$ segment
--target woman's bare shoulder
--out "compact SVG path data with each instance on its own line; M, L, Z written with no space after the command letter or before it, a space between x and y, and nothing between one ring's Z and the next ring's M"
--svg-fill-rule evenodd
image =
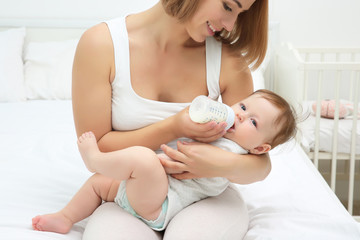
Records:
M239 54L235 54L231 48L224 46L222 53L220 81L220 87L223 99L227 104L231 105L236 102L246 97L252 93L253 89L253 84L252 79L251 72L245 59Z
M81 37L77 47L76 53L74 61L74 66L75 72L79 72L80 76L84 76L84 73L87 72L94 76L100 74L110 76L112 77L113 73L114 63L114 52L112 40L108 27L105 23L101 23L94 26L85 31Z
M111 35L106 23L100 23L86 30L82 35L79 42L78 47L83 47L87 49L89 51L95 51L99 50L102 51L108 49L112 49L113 46L112 43Z
M231 70L235 73L239 73L239 71L248 72L249 70L248 64L243 56L239 53L234 52L234 49L226 45L223 45L222 52L222 60L223 66L228 67L228 70L231 71Z

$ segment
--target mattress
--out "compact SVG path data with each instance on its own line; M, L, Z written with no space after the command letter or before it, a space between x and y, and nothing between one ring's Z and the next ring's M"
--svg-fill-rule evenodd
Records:
M80 240L87 220L77 223L67 235L35 231L31 228L31 220L34 216L59 210L66 204L90 175L82 161L76 145L76 135L72 115L72 106L70 100L34 100L15 103L0 103L0 217L0 239L13 240L38 240L53 239ZM263 181L247 185L237 185L247 204L250 217L249 229L244 240L261 239L300 239L347 239L351 240L360 239L360 226L347 212L319 174L299 145L294 142L290 142L270 152L272 164L272 170L269 176Z
M308 117L298 125L301 131L301 143L305 151L309 152L314 150L315 146L315 132L316 118L314 113L310 107L314 101L305 101L302 106L305 116L308 112ZM353 119L352 115L351 115L339 120L338 125L338 129L337 133L338 137L337 146L337 153L350 153L351 139L351 134L353 126ZM319 150L325 152L332 152L333 146L334 119L320 118L319 145ZM358 120L356 131L356 142L360 143L360 124ZM356 154L360 154L360 144L357 144L356 145Z

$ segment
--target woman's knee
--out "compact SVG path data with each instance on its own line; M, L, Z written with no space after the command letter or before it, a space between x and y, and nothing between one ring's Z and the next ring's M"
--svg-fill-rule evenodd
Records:
M184 209L175 216L169 224L165 232L164 240L180 240L193 239L196 235L196 239L202 240L237 239L242 239L248 229L249 219L248 212L245 203L235 188L228 188L225 192L218 196L205 199L191 205ZM177 234L181 231L182 234Z
M144 223L140 220L129 214L114 203L104 203L97 209L89 219L84 232L82 240L97 240L101 239L112 240L129 240L133 239L142 240L161 240L162 238L161 234L156 232L151 229Z

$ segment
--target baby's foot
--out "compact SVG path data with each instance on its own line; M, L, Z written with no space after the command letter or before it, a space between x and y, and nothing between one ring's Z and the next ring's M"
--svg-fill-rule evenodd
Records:
M93 160L97 160L96 159L100 152L101 153L98 147L95 135L91 132L86 132L80 136L77 142L78 146L78 148L86 166L90 172L95 172L95 170L92 166Z
M44 231L60 233L64 234L69 232L73 225L73 224L70 219L69 219L64 215L60 212L52 214L42 215L37 216L32 219L32 225L34 230L40 231Z

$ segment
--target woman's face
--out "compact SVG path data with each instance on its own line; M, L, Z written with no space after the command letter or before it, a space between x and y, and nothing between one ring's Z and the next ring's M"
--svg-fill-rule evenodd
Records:
M199 0L199 5L197 10L194 15L186 24L186 28L188 33L193 40L197 42L201 42L205 41L206 37L213 36L215 32L220 31L223 29L230 31L232 30L239 14L249 9L256 0Z

